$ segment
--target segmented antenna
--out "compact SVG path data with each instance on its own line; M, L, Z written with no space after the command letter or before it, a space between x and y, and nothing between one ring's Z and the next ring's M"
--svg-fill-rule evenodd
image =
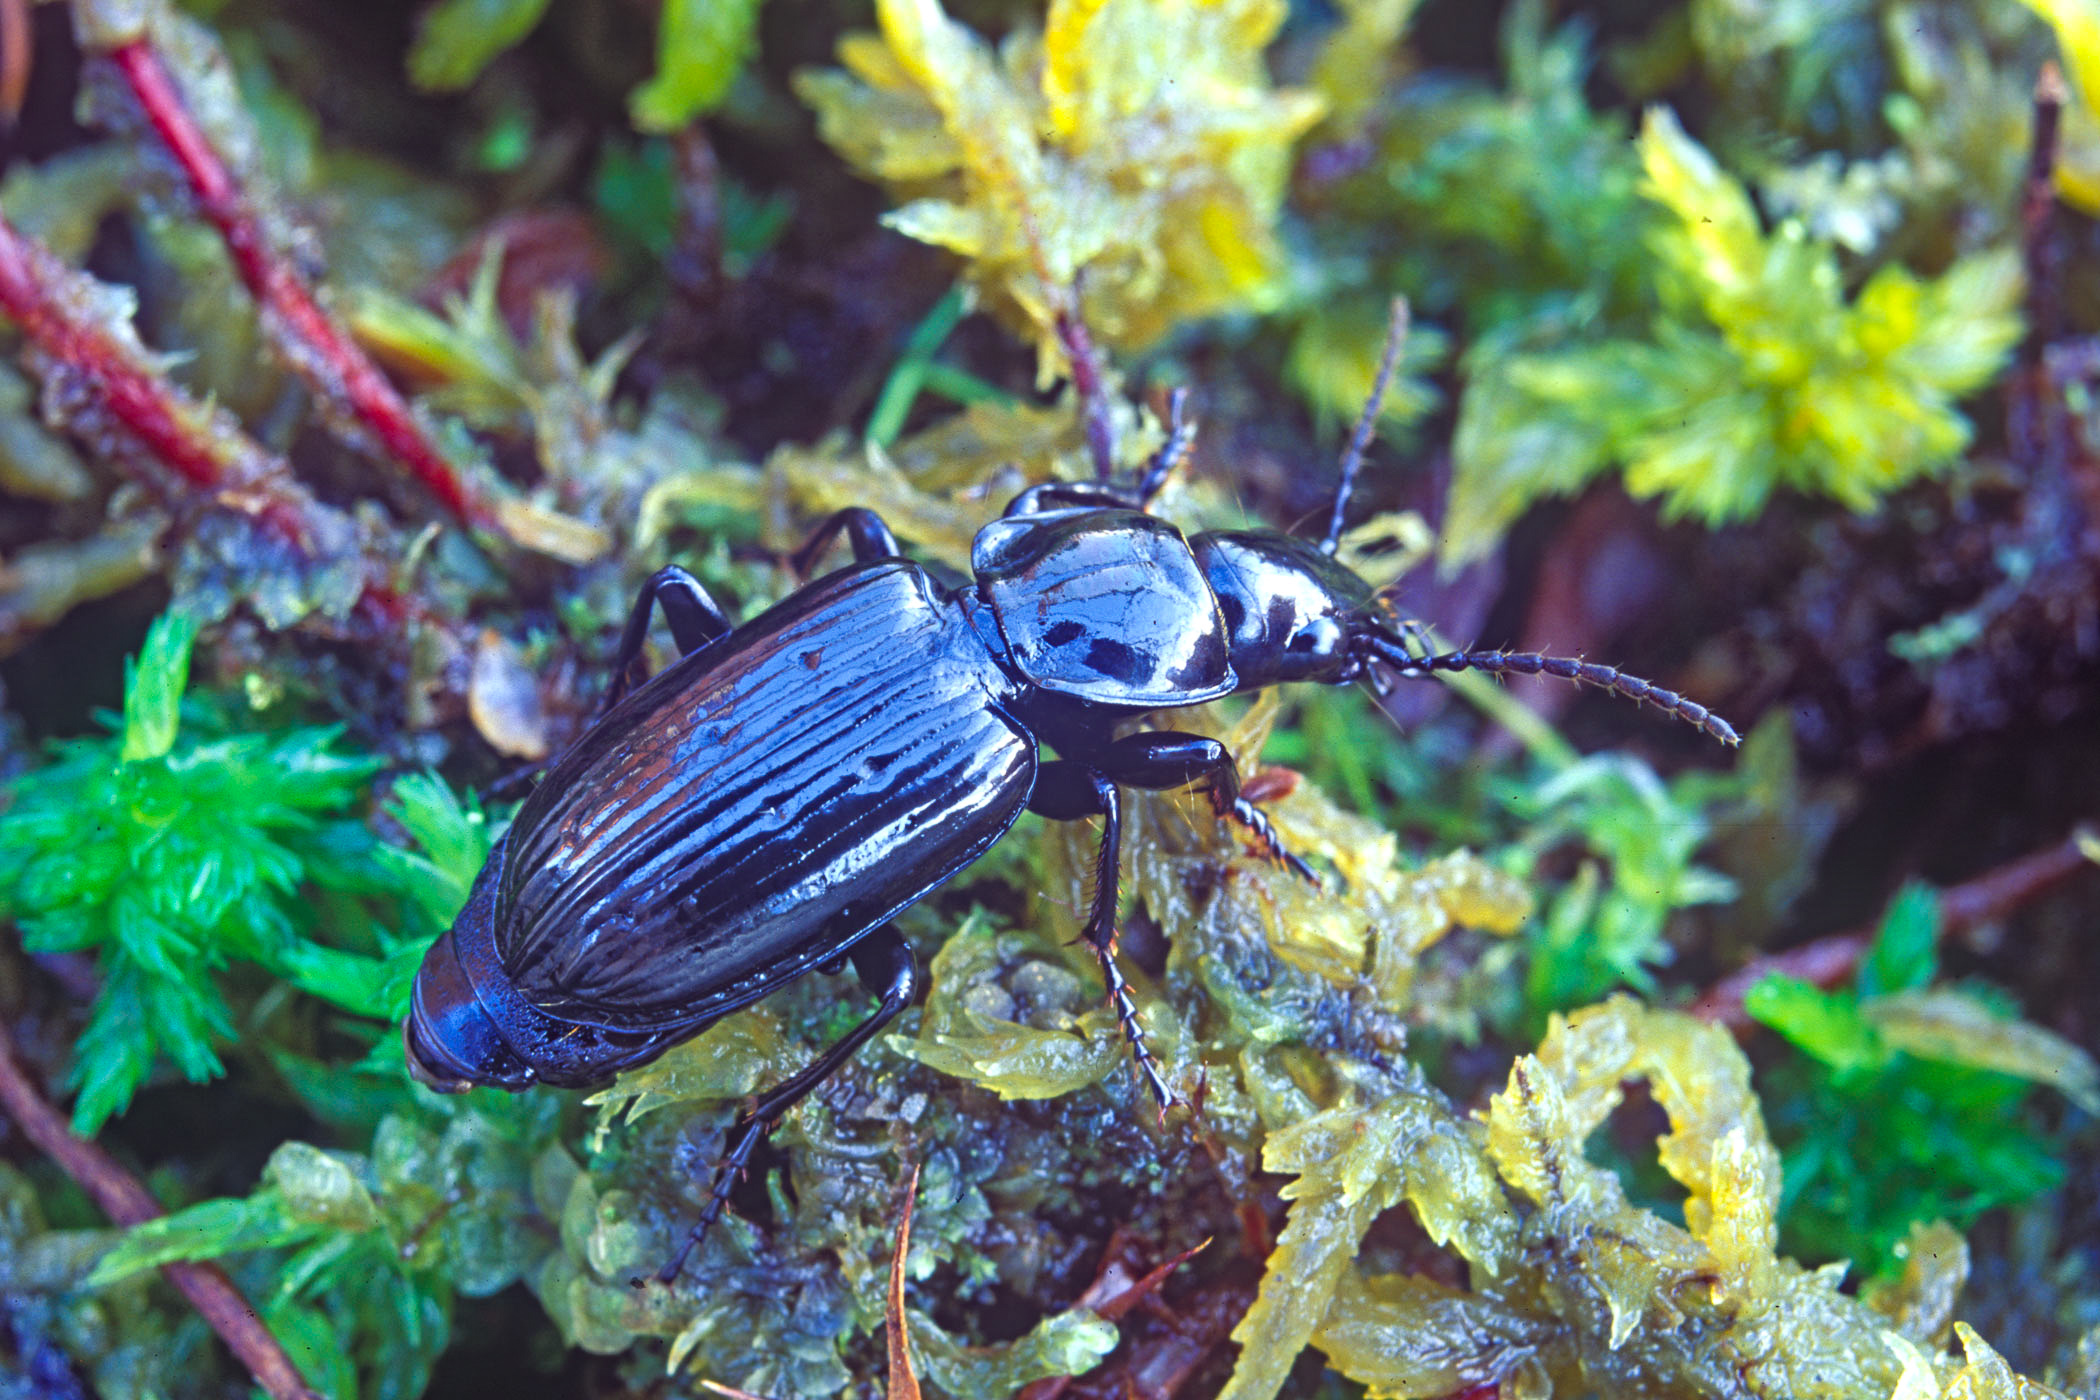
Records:
M1386 339L1372 388L1342 459L1340 477L1331 513L1329 526L1319 548L1329 556L1336 553L1344 526L1347 507L1360 466L1367 450L1409 329L1409 308L1405 297L1395 297L1392 303Z
M1163 486L1168 478L1187 458L1192 448L1197 430L1196 425L1187 415L1188 394L1186 388L1177 386L1169 392L1166 413L1168 433L1165 441L1149 462L1142 475L1138 489L1138 500L1148 505Z
M1403 675L1425 675L1435 672L1480 671L1497 675L1524 675L1543 674L1591 686L1663 710L1731 747L1741 742L1733 727L1706 707L1679 694L1611 666L1536 653L1501 651L1462 651L1428 655L1414 653L1397 637L1373 633L1369 644L1376 657Z

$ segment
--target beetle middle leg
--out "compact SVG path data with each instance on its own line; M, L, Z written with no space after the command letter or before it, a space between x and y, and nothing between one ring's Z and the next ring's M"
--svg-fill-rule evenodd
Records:
M738 1125L698 1219L675 1257L658 1273L658 1280L667 1284L675 1280L689 1256L727 1206L731 1194L758 1145L789 1109L831 1076L871 1038L912 1003L920 981L913 954L893 925L884 924L865 936L847 955L863 986L881 998L879 1006L866 1020L825 1051L818 1059L765 1094Z
M1131 992L1118 964L1115 916L1119 893L1121 817L1120 797L1114 781L1085 765L1065 760L1042 764L1029 808L1054 820L1073 820L1099 814L1105 824L1096 860L1095 881L1089 916L1081 934L1098 956L1110 1001L1142 1077L1157 1102L1161 1116L1178 1100L1167 1084L1146 1039Z
M1167 790L1194 783L1204 783L1218 816L1244 827L1271 857L1311 883L1319 885L1319 877L1301 858L1290 852L1261 808L1241 796L1241 777L1229 750L1215 738L1171 731L1142 731L1114 741L1089 761L1115 783L1147 790Z
M660 569L642 586L621 638L610 684L599 714L609 711L627 693L629 677L642 649L654 607L661 607L680 653L689 654L732 630L735 622L690 572L676 565Z
M854 562L863 563L902 556L903 550L896 536L879 514L864 507L850 507L836 512L817 526L802 545L790 557L790 565L798 578L808 578L814 564L840 533L846 534Z

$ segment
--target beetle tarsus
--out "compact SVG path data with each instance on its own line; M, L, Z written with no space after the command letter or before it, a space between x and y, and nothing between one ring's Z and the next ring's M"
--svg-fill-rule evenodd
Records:
M1115 1011L1122 1036L1129 1045L1140 1076L1156 1102L1161 1119L1180 1100L1168 1084L1144 1033L1132 995L1117 961L1117 943L1112 927L1104 941L1096 942L1090 927L1085 937L1094 948L1101 965L1110 1003Z
M1214 796L1220 816L1236 823L1248 831L1267 856L1317 888L1321 882L1317 873L1302 859L1290 851L1265 811L1243 797L1235 795L1221 802Z
M1186 409L1188 394L1186 388L1176 387L1169 394L1166 416L1167 438L1142 471L1136 494L1139 509L1147 508L1172 474L1188 457L1192 449L1197 426L1187 415Z
M1088 919L1081 936L1094 949L1099 960L1110 1003L1115 1012L1123 1038L1128 1043L1141 1076L1164 1116L1177 1100L1149 1046L1130 989L1117 960L1117 940L1114 920L1119 889L1121 817L1120 796L1114 782L1099 773L1088 774L1096 808L1105 825L1096 861L1095 885Z
M1145 466L1135 487L1105 478L1091 482L1046 481L1024 489L1009 502L1003 516L1012 518L1071 508L1147 511L1154 498L1191 451L1197 426L1186 415L1187 391L1178 387L1170 394L1167 411L1167 439Z

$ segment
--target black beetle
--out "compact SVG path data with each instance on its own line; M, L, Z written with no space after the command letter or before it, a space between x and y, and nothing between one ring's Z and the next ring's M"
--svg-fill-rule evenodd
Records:
M1326 538L1317 545L1268 531L1183 534L1145 509L1191 441L1176 398L1171 435L1136 485L1051 483L1026 490L974 540L971 579L947 583L908 558L874 512L849 508L824 523L795 558L802 572L842 532L855 560L737 626L685 570L664 568L644 587L626 627L605 712L544 777L488 860L454 926L425 957L404 1031L411 1071L435 1088L584 1086L646 1061L808 971L849 962L881 1006L855 1030L757 1101L728 1150L698 1224L661 1276L668 1281L724 1206L736 1177L769 1126L911 1002L919 985L912 955L889 921L983 854L1028 809L1058 820L1102 819L1094 896L1085 929L1133 1056L1163 1113L1172 1096L1147 1046L1114 954L1122 787L1158 790L1203 783L1220 816L1240 824L1274 859L1313 879L1241 790L1233 758L1216 739L1169 731L1115 732L1133 718L1267 686L1473 669L1565 676L1663 707L1730 744L1735 732L1701 705L1605 666L1526 653L1431 653L1367 583L1334 559L1351 483L1375 414L1375 396L1349 449ZM654 606L662 606L683 658L622 698Z

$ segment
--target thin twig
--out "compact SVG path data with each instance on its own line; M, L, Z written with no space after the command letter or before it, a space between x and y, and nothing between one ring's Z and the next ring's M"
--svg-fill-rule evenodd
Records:
M193 399L160 372L128 326L115 317L109 291L18 230L0 214L0 311L16 324L43 363L30 365L47 383L47 396L60 404L67 426L95 439L113 428L166 469L252 519L258 528L308 558L321 553L323 539L342 537L351 530L295 481L285 463L249 437L226 411ZM367 564L368 575L356 606L362 618L387 630L421 609L393 592Z
M911 1361L908 1340L908 1328L904 1312L906 1273L912 1215L921 1168L914 1163L904 1189L904 1200L889 1272L885 1314L885 1330L888 1370L885 1394L888 1400L921 1400L922 1391Z
M332 413L330 419L362 430L342 433L360 448L367 434L378 453L405 468L456 517L469 524L494 529L497 523L487 504L437 448L396 389L336 319L323 308L193 116L150 37L141 36L110 50L107 55L182 171L198 210L219 232L235 267L264 312L263 325L277 340L288 362Z
M144 1185L94 1143L74 1134L51 1103L36 1089L20 1062L8 1025L0 1020L0 1104L32 1144L54 1160L115 1224L129 1228L164 1214ZM222 1270L210 1264L172 1263L161 1266L164 1274L186 1297L273 1400L320 1400L252 1306Z
M2033 120L2029 166L2021 204L2023 253L2027 274L2027 339L2021 356L2029 365L2039 365L2045 347L2060 338L2062 328L2061 247L2056 237L2056 198L2055 177L2061 142L2061 117L2067 91L2060 71L2053 60L2042 65L2033 93Z
M151 366L143 346L116 326L107 293L0 217L0 307L53 365L89 389L108 413L159 462L193 485L211 490L249 492L266 489L288 475L282 463L240 433L230 417L181 393ZM64 393L69 410L77 395Z
M2084 850L2090 834L2079 829L2052 845L2001 865L1977 877L1939 892L1940 938L1944 940L2004 917L2094 865ZM1775 974L1792 977L1828 989L1850 980L1874 943L1871 930L1855 930L1825 937L1776 954L1760 956L1713 985L1688 1009L1702 1019L1720 1024L1740 1034L1754 1027L1744 1005L1746 994L1765 977Z
M2048 351L2063 336L2062 243L2058 228L2055 177L2060 145L2061 115L2067 91L2055 62L2044 62L2034 88L2030 158L2020 206L2027 328L2014 366L2005 377L2006 435L2015 461L2025 469L2031 498L2030 519L2047 525L2062 520L2070 495L2069 466L2073 457L2073 430L2049 367Z
M11 129L19 120L27 95L32 72L33 46L33 29L28 0L0 0L0 129Z

